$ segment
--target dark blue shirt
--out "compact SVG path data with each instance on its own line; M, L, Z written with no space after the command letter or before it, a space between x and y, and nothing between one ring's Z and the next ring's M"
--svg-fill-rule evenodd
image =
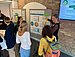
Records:
M5 38L7 46L8 50L9 49L13 48L16 42L16 38L14 34L14 23L11 22L7 27L6 30L5 34Z

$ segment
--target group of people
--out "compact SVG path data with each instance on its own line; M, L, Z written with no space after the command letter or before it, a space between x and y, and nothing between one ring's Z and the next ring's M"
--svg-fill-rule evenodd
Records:
M9 17L6 17L4 18L4 23L6 25L6 27L4 27L5 29L4 30L5 30L5 35L3 36L3 34L2 33L0 33L0 39L1 41L0 41L0 52L4 53L2 51L4 51L6 49L8 52L9 53L9 56L7 55L7 57L17 57L17 56L15 56L15 53L17 53L15 50L16 47L16 44L18 44L21 43L21 45L20 45L20 57L29 57L30 56L30 46L31 46L31 41L30 41L30 33L28 32L28 25L26 21L24 21L22 17L18 17L18 22L17 22L17 25L14 26L14 23L12 21L11 22ZM3 57L6 57L6 55L5 54L2 54ZM19 52L18 53L19 53Z
M41 57L47 57L45 56L50 57L59 57L60 55L60 50L58 50L54 51L51 47L50 44L53 42L58 42L59 41L58 36L58 32L60 27L60 23L58 17L58 16L59 15L56 14L52 15L51 21L50 19L46 19L49 21L50 21L50 25L45 25L42 30L42 37L39 44L38 55ZM55 52L56 53L57 51L57 55L56 56L52 54ZM47 51L47 55L46 53ZM55 45L55 44L54 43L54 45ZM50 55L49 56L49 54L50 54Z
M6 43L4 47L3 44L1 45L2 42L0 42L0 49L3 50L2 48L7 49L9 53L9 57L13 57L11 56L16 57L18 56L15 56L15 53L19 54L19 52L20 51L20 56L21 57L30 57L31 42L30 38L30 34L28 30L28 23L25 21L24 21L22 17L18 17L18 21L16 26L14 26L14 24L12 21L11 22L9 17L5 17L4 20L5 25L6 23L5 31L6 29L5 34L5 36L4 36L0 33L1 38L3 38L3 41ZM42 30L42 35L43 39L42 37L39 44L38 54L39 56L43 56L44 52L43 54L43 48L46 52L46 50L48 46L48 44L45 38L46 38L50 41L54 41L55 36L57 41L58 41L58 33L60 26L59 20L57 15L55 15L57 14L53 15L51 21L49 18L48 21L50 21L51 25L52 26L46 25L44 26ZM14 50L14 49L16 45L16 43L20 45L20 48L17 49L21 49L18 51L16 52ZM48 50L48 51L50 54L52 50L51 49L50 47Z

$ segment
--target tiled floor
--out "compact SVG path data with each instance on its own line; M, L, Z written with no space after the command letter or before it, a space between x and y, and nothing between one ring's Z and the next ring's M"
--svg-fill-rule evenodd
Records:
M71 56L70 56L62 52L61 51L61 56L59 57L73 57Z

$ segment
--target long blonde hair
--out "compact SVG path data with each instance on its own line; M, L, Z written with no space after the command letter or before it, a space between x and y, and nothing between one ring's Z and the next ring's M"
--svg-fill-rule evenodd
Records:
M18 32L18 33L21 37L25 31L29 31L27 30L28 26L28 25L26 21L22 21L22 22L19 27Z

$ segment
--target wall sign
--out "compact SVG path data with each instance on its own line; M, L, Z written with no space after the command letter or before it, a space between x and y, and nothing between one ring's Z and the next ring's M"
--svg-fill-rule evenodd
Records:
M60 11L59 18L61 19L74 20L75 20L75 0L61 0L60 7Z

